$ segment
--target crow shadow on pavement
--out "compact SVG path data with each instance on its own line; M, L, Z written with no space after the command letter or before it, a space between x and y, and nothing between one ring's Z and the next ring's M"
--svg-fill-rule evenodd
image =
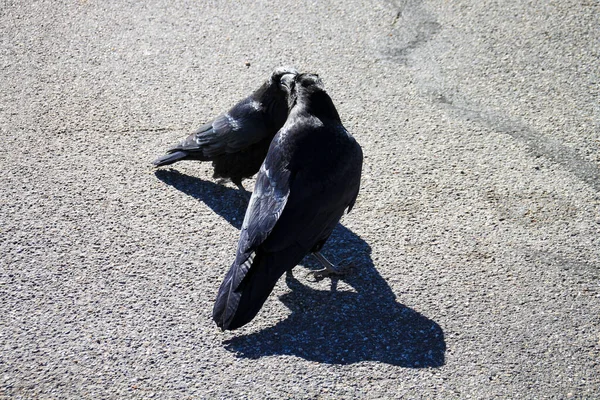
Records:
M395 294L374 266L371 256L371 248L364 240L339 223L325 247L324 251L332 261L353 265L353 271L342 279L351 288L338 290L338 280L331 280L331 290L314 289L304 277L297 279L290 273L285 276L286 282L291 291L279 298L292 312L286 319L258 332L237 336L225 342L226 349L236 353L237 357L251 358L282 354L292 355L313 361L332 364L348 364L364 361L376 361L411 368L438 367L444 365L446 347L443 330L437 323L414 310L397 302ZM155 175L162 181L203 202L234 226L240 229L248 199L237 190L170 170L158 170ZM320 267L308 256L301 265L311 269Z

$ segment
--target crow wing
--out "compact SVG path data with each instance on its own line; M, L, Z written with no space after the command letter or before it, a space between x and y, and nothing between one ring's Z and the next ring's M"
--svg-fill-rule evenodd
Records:
M206 161L211 160L220 155L239 152L264 139L270 134L266 126L262 105L251 96L238 103L228 112L219 116L211 122L205 124L181 142L167 150L167 152L186 151L190 156Z
M287 202L290 191L290 182L291 174L286 165L286 154L272 144L270 149L257 177L257 181L246 212L239 239L236 259L227 274L219 290L213 311L213 317L219 326L225 329L229 329L232 321L236 314L243 290L240 286L251 269L257 270L256 265L260 260L261 264L266 261L261 253L256 261L258 247L267 237L277 222Z

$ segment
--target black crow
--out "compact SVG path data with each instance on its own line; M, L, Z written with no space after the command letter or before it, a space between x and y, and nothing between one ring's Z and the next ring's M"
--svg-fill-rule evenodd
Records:
M298 74L293 83L290 114L285 124L273 139L265 160L260 169L242 226L235 260L219 289L213 312L213 319L223 330L239 328L254 318L282 275L293 268L309 253L313 253L329 273L339 272L319 252L346 210L350 211L358 195L363 158L361 147L342 125L337 111L316 74Z
M257 90L237 104L227 112L218 116L214 120L203 125L195 132L177 144L167 149L166 154L153 161L156 167L170 164L182 160L212 161L214 170L213 178L229 179L243 191L242 179L251 177L257 173L267 153L271 140L285 122L289 111L289 84L298 73L294 68L280 67L275 69L268 80Z

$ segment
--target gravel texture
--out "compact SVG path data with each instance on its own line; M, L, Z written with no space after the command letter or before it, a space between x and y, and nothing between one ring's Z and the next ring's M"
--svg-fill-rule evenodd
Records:
M0 7L0 388L0 398L257 398L599 398L600 387L600 4L596 1L314 1L63 1L3 1ZM362 190L354 211L343 219L323 253L337 262L352 264L355 272L344 280L310 283L303 275L316 264L311 258L278 284L255 321L238 331L221 333L211 320L212 305L220 281L232 261L247 200L232 185L213 182L210 165L187 161L156 173L149 162L173 142L252 91L279 65L290 65L321 75L346 125L362 145L365 156Z

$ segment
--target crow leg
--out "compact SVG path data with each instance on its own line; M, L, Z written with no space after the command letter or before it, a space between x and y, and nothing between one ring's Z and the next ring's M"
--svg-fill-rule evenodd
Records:
M241 182L239 183L235 183L234 181L234 183L242 194L248 200L249 200L252 194L251 192L245 189Z
M321 264L324 268L319 270L311 271L306 276L311 276L317 281L321 280L326 277L335 276L339 276L344 275L349 272L347 267L343 267L337 266L333 264L324 257L319 251L312 253L312 254Z

